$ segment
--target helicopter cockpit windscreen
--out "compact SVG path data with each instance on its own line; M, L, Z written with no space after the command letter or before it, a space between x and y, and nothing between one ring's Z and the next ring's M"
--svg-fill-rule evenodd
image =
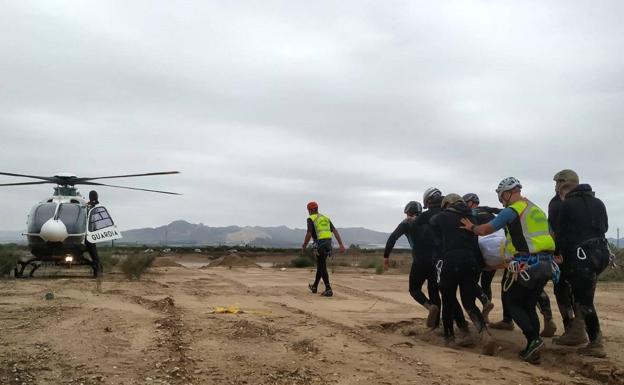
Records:
M66 227L68 234L81 234L86 232L86 207L75 204L61 204L59 211L59 218ZM40 232L42 227L45 222L54 217L57 205L56 203L43 203L33 207L29 215L28 226L28 232L36 234Z
M69 234L81 234L86 232L86 216L87 214L86 207L75 204L61 204L59 212L59 218L65 225Z
M110 227L114 225L113 221L105 207L96 207L91 210L89 222L89 231L91 232L99 230L105 228Z
M41 228L45 222L54 217L54 215L56 208L56 203L44 203L35 206L32 208L28 218L28 233L39 233L41 230Z

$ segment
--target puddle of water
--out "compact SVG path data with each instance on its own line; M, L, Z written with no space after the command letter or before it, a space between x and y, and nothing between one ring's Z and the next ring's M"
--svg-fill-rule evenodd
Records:
M196 262L180 261L176 261L176 263L178 263L183 266L189 268L200 268L209 264L208 261L204 262Z
M256 262L256 264L263 268L273 268L275 265L275 263L273 262Z
M176 263L178 263L183 266L189 268L193 268L195 269L203 267L210 264L209 263L208 261L204 262L193 262L176 260ZM275 267L275 263L273 262L257 262L256 264L263 268L271 268Z

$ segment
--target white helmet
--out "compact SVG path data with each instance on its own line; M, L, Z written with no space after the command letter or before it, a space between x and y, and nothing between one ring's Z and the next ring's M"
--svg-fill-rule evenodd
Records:
M423 197L423 202L424 208L428 208L428 201L430 198L442 196L442 192L437 188L433 187L430 187L424 192Z
M507 177L500 182L496 190L496 192L499 198L499 200L501 199L501 195L503 192L511 190L517 187L522 189L522 186L519 180L514 177Z

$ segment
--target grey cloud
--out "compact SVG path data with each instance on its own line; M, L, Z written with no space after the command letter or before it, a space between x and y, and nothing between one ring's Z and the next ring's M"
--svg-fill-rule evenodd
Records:
M305 202L317 198L338 224L390 231L401 218L404 201L418 199L428 186L438 186L447 192L477 192L487 204L498 205L493 190L500 179L511 174L520 178L529 197L545 208L553 192L552 175L561 168L575 168L605 199L614 228L624 215L624 206L618 198L624 167L618 158L621 134L624 57L618 55L624 39L620 18L624 6L616 1L593 4L582 2L450 2L430 4L411 2L106 2L16 2L7 4L0 15L0 125L2 170L38 174L70 170L84 176L180 168L182 176L114 181L126 185L184 192L184 197L164 197L106 189L104 195L122 227L155 226L179 218L214 225L245 224L302 226ZM18 203L0 208L4 229L19 228L31 203L49 193L48 187L2 189L3 200Z

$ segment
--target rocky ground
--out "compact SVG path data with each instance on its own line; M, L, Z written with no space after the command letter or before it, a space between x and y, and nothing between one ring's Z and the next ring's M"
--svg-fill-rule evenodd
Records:
M494 331L499 347L495 357L481 356L479 347L467 349L447 348L438 332L429 332L424 325L425 312L406 294L407 276L402 274L376 275L360 269L342 269L333 274L335 297L327 298L309 293L306 286L313 276L311 269L233 268L208 268L162 267L154 269L140 281L130 281L115 273L106 275L99 286L93 280L82 277L61 277L18 280L0 280L0 384L234 384L270 384L274 385L311 384L624 384L624 284L600 284L597 300L609 356L606 360L578 357L572 348L556 347L549 341L540 366L520 362L516 353L524 346L520 331ZM220 307L242 310L238 314L222 313ZM491 319L501 319L499 300ZM52 293L53 299L45 299L47 293Z

